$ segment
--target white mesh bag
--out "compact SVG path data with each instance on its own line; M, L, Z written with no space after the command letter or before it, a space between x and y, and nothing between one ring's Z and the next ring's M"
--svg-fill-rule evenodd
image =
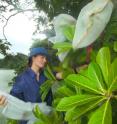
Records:
M33 111L34 106L38 104L40 109L43 113L48 114L52 111L52 108L46 105L46 103L35 103L25 102L21 100L20 100L17 98L12 96L7 93L4 92L0 90L0 95L1 95L5 96L7 101L7 105L0 108L0 112L3 113L1 114L8 118L18 120L33 120L35 118L32 111Z
M70 26L68 25L75 26L76 24L76 19L71 16L67 14L61 14L57 16L56 16L53 21L53 23L56 35L55 37L49 38L49 42L50 41L54 44L59 42L63 42L66 41L66 38L63 32L63 28L66 26ZM66 52L64 52L58 55L60 61L63 61L66 56L67 56L68 52L67 50ZM58 50L59 52L59 49Z
M87 46L94 42L100 35L106 26L110 19L112 12L113 8L113 4L111 0L94 0L91 2L82 9L78 17L77 23L76 26L75 34L73 40L73 44L72 44L74 49L82 48Z

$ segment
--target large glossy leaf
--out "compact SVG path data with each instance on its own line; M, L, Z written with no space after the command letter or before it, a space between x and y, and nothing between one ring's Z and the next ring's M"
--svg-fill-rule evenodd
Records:
M65 97L66 96L70 96L75 95L75 91L74 93L72 90L65 86L63 86L59 88L56 93L57 93Z
M111 92L113 90L117 90L117 57L113 62L111 66L113 78L112 82L109 88L109 92Z
M52 80L48 80L42 84L40 88L41 90L40 94L41 92L41 97L42 101L44 101L47 95L50 90L53 83L53 81Z
M69 121L68 124L82 124L81 121L81 119L79 119L75 121Z
M85 75L84 77L84 75L76 74L72 74L68 76L65 80L67 82L71 83L71 85L72 85L83 88L83 89L99 94L103 94L102 90L100 89L100 85L96 82L91 80L90 78Z
M95 113L94 112L88 123L89 124L112 124L112 114L111 105L109 101L105 102Z
M58 43L55 43L53 47L54 49L58 49L57 55L59 56L60 61L63 61L68 54L68 53L72 47L71 43L67 42L62 42Z
M68 42L59 42L55 43L53 47L54 49L58 49L57 55L59 56L60 61L63 61L68 54L69 52L72 48L72 44Z
M56 79L50 67L48 66L50 65L47 65L45 70L44 71L45 74L48 79L52 80L56 80Z
M104 85L101 71L98 65L94 62L92 62L88 67L88 77L93 81L91 82L96 82L96 83L102 92L106 91L104 89Z
M43 112L42 113L38 105L37 105L34 107L33 113L34 113L35 117L38 118L39 120L36 121L35 124L39 123L39 124L44 124L44 121L45 123L51 124L49 118L47 115L43 114ZM41 122L41 123L40 123Z
M66 114L65 119L67 121L75 121L76 120L81 116L89 111L93 109L101 103L105 98L100 98L102 99L95 100L83 105L81 105L81 106L70 109Z
M101 96L91 95L76 95L74 96L62 98L57 107L57 110L60 111L66 111L76 106L84 105L85 104L91 101L96 100L100 98L101 98Z
M117 41L115 41L114 44L114 51L117 52Z
M40 120L35 121L34 124L45 124L45 122L39 119Z
M75 30L75 25L70 25L72 26L68 25L70 26L64 26L63 31L64 34L67 39L67 40L72 41L74 36Z
M67 42L61 42L59 43L55 43L53 47L53 48L58 49L56 48L61 48L64 49L62 48L66 49L67 47L68 51L71 47L72 49L72 47L71 43Z
M104 47L100 49L96 58L96 61L100 67L103 74L104 79L107 85L107 87L109 87L111 83L111 67L110 69L111 65L111 62L110 51L108 47Z
M112 4L111 0L94 0L91 2L82 9L80 13L77 21L75 33L73 41L73 47L74 49L86 47L87 46L94 42L100 35L103 31L110 19L113 8L113 4Z

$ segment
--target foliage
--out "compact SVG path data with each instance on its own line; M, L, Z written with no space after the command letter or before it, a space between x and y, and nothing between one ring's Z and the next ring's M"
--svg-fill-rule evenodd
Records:
M7 124L17 124L19 123L15 120L9 119L7 120Z
M34 110L34 114L36 118L37 116L37 119L35 123L33 124L63 124L62 115L58 114L59 113L54 110L53 111L53 112L48 115L43 114L38 106L39 105L35 106Z
M44 100L51 87L54 97L53 104L54 112L49 115L44 115L40 110L38 106L34 109L34 113L37 118L36 124L61 124L65 123L72 124L112 124L116 124L117 120L116 121L117 110L116 112L117 100L117 70L116 72L117 64L117 57L116 53L117 49L117 42L116 44L117 36L117 32L116 28L117 22L117 16L116 12L117 8L116 0L113 0L115 4L115 8L110 22L95 44L93 44L93 48L91 52L91 60L92 60L87 69L87 67L81 71L78 67L86 63L86 56L87 52L85 48L75 51L71 49L70 40L71 42L73 38L74 32L70 27L64 27L63 32L67 40L63 43L58 43L53 46L49 43L47 39L43 40L41 43L40 40L36 40L32 46L33 47L39 46L43 46L47 48L51 56L51 60L49 64L58 65L55 69L63 72L63 80L60 81L56 80L49 66L46 67L45 73L48 79L41 87L42 100ZM50 20L54 17L61 13L71 14L76 19L82 7L92 0L69 0L65 1L59 0L61 1L51 0L47 1L43 0L35 0L37 6L39 10L43 10L48 16ZM69 50L69 52L65 59L62 63L58 64L59 63L58 59L55 57L57 47L60 49L59 53L65 52L65 50ZM26 59L20 63L21 66L23 62L23 67L24 69L27 60ZM14 67L17 69L17 73L21 72L18 65ZM109 47L102 47L107 46ZM111 50L111 55L110 53Z
M9 50L9 46L11 45L9 42L5 42L1 40L0 41L0 53L4 55L7 55L7 50Z
M57 81L54 75L49 66L48 64L45 70L44 69L44 74L45 74L48 80L42 84L40 88L41 90L41 97L42 101L44 101L53 84Z
M20 65L27 63L24 61L27 61L27 56L23 54L19 53L16 54L18 55L9 54L4 57L4 58L0 60L0 68L14 69L16 69L17 70L19 66L22 66Z
M48 17L51 19L59 14L63 13L72 15L73 17L77 18L78 15L82 7L87 4L87 3L91 1L92 0L69 0L65 1L61 0L57 1L58 0L48 0L50 1L46 0L35 0L36 4L37 7L42 10L46 13L47 13Z
M116 103L116 97L117 99L116 93L117 85L116 87L117 79L117 74L116 70L117 62L117 58L113 59L112 61L110 51L108 47L104 47L99 50L99 51L96 57L95 61L93 61L89 64L88 68L84 70L84 69L79 72L80 73L76 75L74 71L67 72L63 71L64 75L66 72L68 76L64 77L64 81L56 81L52 74L52 73L49 68L45 75L47 75L49 80L41 87L44 95L44 93L49 90L47 90L48 85L46 85L48 81L50 80L49 85L50 83L49 88L54 88L54 92L53 93L54 97L53 106L58 111L60 111L59 115L63 115L61 124L62 123L68 122L70 124L96 124L94 123L103 124L112 124L112 118L113 120L113 124L117 123L116 122L115 115L117 114L114 108L117 104ZM47 123L45 118L42 124L43 124ZM42 122L38 121L37 120L36 124L40 124ZM53 124L50 120L50 124ZM47 118L50 119L51 117ZM65 112L65 117L64 115Z
M36 0L36 4L38 8L43 10L46 14L47 12L48 17L51 19L56 16L63 13L68 14L76 18L77 18L81 9L82 8L88 3L92 1L90 0L81 0L75 1L77 0L70 1L68 0L68 2L64 1L55 1L49 0L51 1L46 1L40 0L42 1ZM117 8L117 2L116 0L112 0L114 4L114 10L112 16L112 17L109 23L104 31L97 40L98 41L94 44L93 45L93 49L91 55L92 56L86 57L85 55L85 59L84 57L85 51L86 51L86 54L88 54L86 50L85 50L81 50L80 55L80 60L84 60L81 62L80 63L82 64L86 62L84 61L89 61L96 54L100 47L104 46L108 46L112 48L113 49L112 47L113 43L116 39L116 32L117 32L116 30L117 22L116 20L117 16L116 12ZM89 60L86 60L87 59Z
M84 115L87 115L89 122L88 120L88 124L97 124L95 123L102 124L112 124L112 110L111 101L114 99L116 99L116 94L115 92L117 88L117 74L116 70L117 62L117 58L114 59L112 63L111 64L110 52L108 47L103 47L105 48L100 49L96 58L96 62L93 62L89 64L88 69L87 69L81 73L77 74L72 74L70 75L65 79L66 85L72 85L72 86L77 88L77 89L81 88L81 93L79 94L72 95L68 97L62 98L57 106L57 110L60 111L66 111L65 118L66 121L70 122L75 121L80 118ZM89 116L90 113L93 113L90 117Z

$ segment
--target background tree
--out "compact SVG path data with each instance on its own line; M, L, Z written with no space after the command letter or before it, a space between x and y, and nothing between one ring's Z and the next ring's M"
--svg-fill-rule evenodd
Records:
M68 14L76 18L76 20L78 16L81 9L88 3L92 1L93 0L65 0L67 1L59 0L60 1L56 0L35 0L36 4L36 7L40 9L38 10L43 10L47 15L50 21L56 16L62 13ZM115 7L114 5L114 9L112 17L107 27L102 34L97 40L98 42L88 48L87 49L87 53L86 62L88 62L92 59L92 55L95 56L94 54L98 51L101 46L105 46L109 45L109 47L113 48L113 44L115 40L116 42L117 34L117 27L116 29L117 25L117 1L115 0L113 0ZM93 46L93 50L92 48Z
M5 42L1 40L0 41L0 53L4 55L7 55L7 49L8 51L11 44L9 42Z
M59 14L64 13L69 14L76 18L77 18L78 14L83 6L90 2L92 0L64 0L66 1L60 0L35 0L36 4L36 7L42 10L46 13L47 13L48 17L51 19Z

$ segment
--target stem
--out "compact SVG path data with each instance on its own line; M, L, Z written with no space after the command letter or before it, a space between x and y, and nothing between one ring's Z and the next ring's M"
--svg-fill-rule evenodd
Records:
M93 49L93 45L92 44L86 48L87 51L86 62L87 63L91 62L90 61L91 53Z

